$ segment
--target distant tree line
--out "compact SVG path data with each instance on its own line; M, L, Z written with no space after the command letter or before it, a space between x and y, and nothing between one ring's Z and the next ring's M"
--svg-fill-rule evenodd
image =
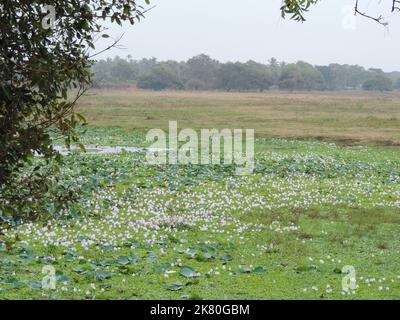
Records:
M236 91L262 91L271 89L298 90L337 90L358 89L382 91L389 91L395 89L400 89L400 72L386 73L379 69L369 69L356 65L349 65L331 64L327 66L314 66L305 62L290 63L280 62L274 58L270 59L266 65L254 61L222 63L203 54L182 62L172 61L158 61L154 58L150 59L134 60L130 57L124 59L117 57L98 61L93 67L95 87L105 87L125 83L135 83L139 88L155 90L175 89L180 90L213 90Z

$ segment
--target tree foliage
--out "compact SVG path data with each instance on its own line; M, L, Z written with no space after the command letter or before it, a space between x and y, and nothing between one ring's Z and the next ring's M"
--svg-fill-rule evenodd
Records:
M98 87L117 86L121 84L137 84L139 88L155 90L169 89L243 91L261 91L276 87L287 90L336 90L361 89L364 82L368 79L378 74L389 77L395 81L399 77L397 72L385 74L381 69L366 69L357 65L349 65L331 64L327 66L314 66L305 62L299 62L292 64L281 62L274 58L270 59L267 64L258 63L254 61L249 61L245 63L237 62L222 63L202 54L183 62L165 61L159 61L155 59L125 60L118 57L100 61L92 68L95 75L94 80ZM123 65L123 72L119 72L119 65Z
M400 0L389 0L386 5L387 11L386 15L383 13L377 12L379 13L373 12L375 13L368 12L368 7L372 4L369 2L362 1L354 0L354 11L355 15L359 15L366 18L373 20L381 25L385 26L389 25L388 18L394 14L400 12ZM283 0L281 8L281 14L283 18L290 15L290 19L301 22L303 22L306 20L305 15L309 10L312 6L322 1L319 0ZM374 0L378 4L382 2L379 0Z
M393 90L393 81L384 75L380 74L377 74L371 78L367 79L363 84L363 89L369 91L381 91L381 92L385 91L389 91Z
M104 34L102 24L106 20L119 24L128 20L132 25L143 16L143 8L133 0L78 0L42 1L32 0L28 1L2 0L0 11L0 184L3 190L5 185L11 185L11 180L16 178L20 168L36 153L50 159L57 155L52 146L53 137L64 138L68 146L73 141L77 141L76 126L85 120L74 111L76 101L90 85L91 79L90 68L92 64L90 50L95 48L95 40ZM10 202L10 198L6 199L3 192L0 199L0 214ZM74 96L69 95L70 90L74 90Z
M400 78L398 78L395 84L395 88L399 90L400 90Z
M319 90L324 89L325 85L323 76L318 69L307 63L303 62L299 62L295 64L291 64L287 65L283 68L279 83L279 87L283 89L296 90Z
M202 54L189 59L186 63L183 69L184 77L187 79L186 84L187 87L193 89L211 89L215 87L218 75L218 71L220 66L219 62L215 60L204 54Z
M311 6L316 4L319 0L284 0L281 7L281 13L283 18L285 18L288 14L290 18L296 21L304 22L306 20L305 17L305 13L309 10Z
M154 67L150 72L142 76L138 80L138 84L139 88L157 90L155 91L163 90L168 88L173 89L182 89L183 85L179 77L179 75L171 65L165 64L159 64Z

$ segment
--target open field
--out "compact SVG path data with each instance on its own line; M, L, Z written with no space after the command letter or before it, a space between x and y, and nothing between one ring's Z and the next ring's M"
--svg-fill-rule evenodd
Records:
M143 131L153 128L167 128L169 120L178 120L179 127L186 128L254 128L257 136L266 137L310 138L326 140L351 142L356 141L389 144L400 144L400 92L385 93L337 92L284 93L280 92L250 93L194 92L153 92L126 90L124 91L94 91L80 101L80 110L87 118L91 125L103 127L118 127Z
M150 166L144 162L145 152L105 155L77 153L65 156L63 171L57 176L58 184L78 192L81 198L65 218L47 221L29 222L10 229L0 229L0 298L35 299L400 299L400 149L396 146L374 145L374 141L391 145L400 142L398 108L400 101L400 94L328 93L244 93L124 92L105 92L82 99L81 108L91 125L81 141L86 145L145 147L144 132L150 128L166 128L169 120L177 120L180 127L209 128L214 127L255 128L259 137L256 141L255 173L247 176L235 175L235 165L227 166ZM53 266L56 273L56 290L42 290L43 271L44 266ZM354 268L357 288L343 292L342 282L348 274L341 272L346 265ZM366 143L354 145L308 140L269 138L273 136L318 138L343 141L359 140Z

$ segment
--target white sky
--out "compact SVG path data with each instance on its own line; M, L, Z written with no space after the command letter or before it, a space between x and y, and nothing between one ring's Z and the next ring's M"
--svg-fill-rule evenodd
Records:
M204 53L221 61L246 61L250 59L265 63L269 58L274 57L281 61L292 62L301 60L320 65L324 65L335 62L339 63L358 64L368 68L373 67L381 68L387 71L400 70L400 14L389 19L390 23L389 28L385 28L370 20L360 16L354 17L349 11L355 0L323 0L307 14L307 21L302 24L280 18L280 0L152 0L151 4L157 6L147 14L145 20L136 25L112 26L108 32L113 38L125 33L121 43L126 49L114 49L102 54L98 58L130 55L135 59L156 57L161 60L184 60L200 53ZM380 0L359 0L365 11L371 14L381 13L390 14L391 1L385 0L379 5L375 5ZM97 49L104 48L108 42L104 39L97 42Z

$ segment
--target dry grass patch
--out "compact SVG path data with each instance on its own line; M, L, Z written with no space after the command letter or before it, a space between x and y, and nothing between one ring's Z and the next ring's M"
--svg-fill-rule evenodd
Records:
M311 92L303 93L272 92L254 93L198 92L174 91L156 92L131 90L119 91L104 90L106 91L93 91L79 102L79 111L85 115L91 125L105 127L120 127L145 131L151 128L160 128L167 129L169 120L177 120L180 127L203 128L254 128L257 136L264 137L306 138L337 141L378 143L392 145L400 144L400 93L331 92Z

